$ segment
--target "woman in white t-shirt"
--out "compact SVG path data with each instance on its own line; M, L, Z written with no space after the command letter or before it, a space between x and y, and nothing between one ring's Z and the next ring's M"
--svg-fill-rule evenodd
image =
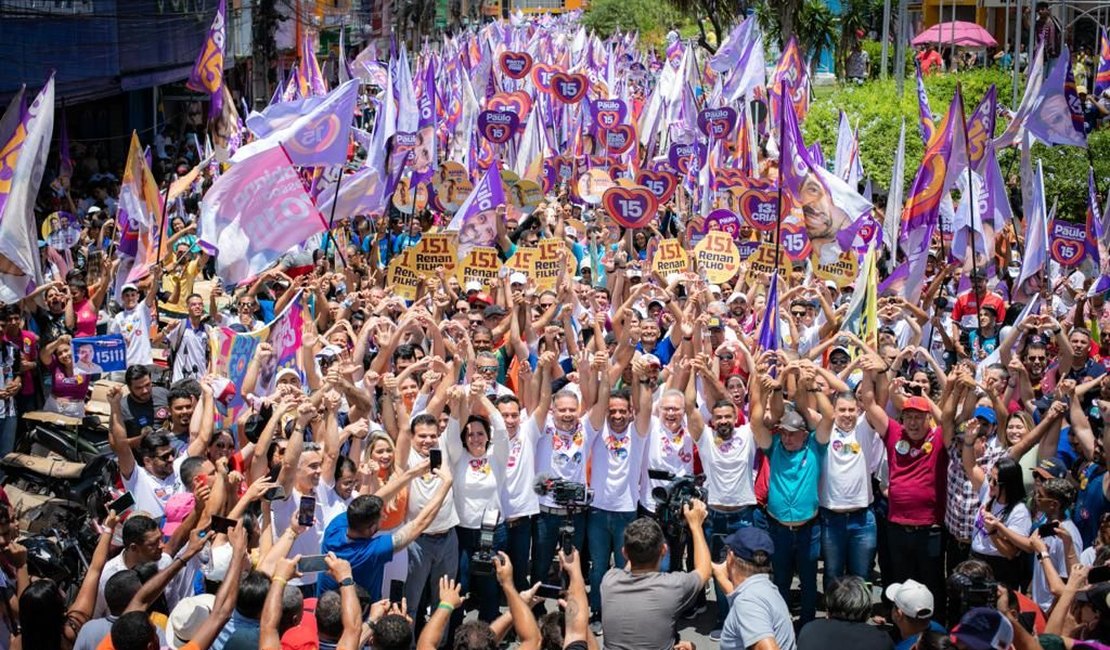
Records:
M499 600L497 583L493 575L477 575L473 560L474 553L480 549L484 521L487 527L494 526L492 549L494 554L507 549L507 531L500 515L502 509L499 486L504 480L507 457L507 432L503 418L486 396L486 383L476 379L469 387L469 394L459 402L469 399L481 414L470 415L457 437L447 432L440 439L446 455L444 462L448 463L456 479L453 490L456 508L460 522L456 530L459 541L459 576L464 589L474 595L478 606L480 620L491 622L499 616Z
M1023 556L1023 549L1029 548L1028 536L1032 526L1030 513L1024 502L1026 495L1020 465L1008 456L1002 456L995 465L985 472L977 466L968 473L974 487L979 490L981 506L975 520L971 548L973 558L982 560L992 567L996 580L1012 589L1018 589L1023 581L1027 559ZM968 469L966 459L973 454L965 442L963 451L965 471ZM965 439L970 441L973 449L975 437L970 427Z

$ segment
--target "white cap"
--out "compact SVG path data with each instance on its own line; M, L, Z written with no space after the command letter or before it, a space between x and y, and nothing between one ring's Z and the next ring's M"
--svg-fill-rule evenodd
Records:
M301 377L297 370L290 368L281 368L277 373L275 379L275 383L280 381L287 376L291 376L297 379L299 383Z
M186 645L199 630L202 625L212 614L216 597L211 594L202 594L179 600L167 619L166 632L166 641L172 648L180 648Z
M512 273L509 277L510 285L515 284L527 284L527 276L523 272L517 271Z
M467 294L471 291L482 291L483 287L482 283L476 280L470 280L464 285L464 289Z
M934 613L934 597L927 587L911 579L901 583L893 583L885 588L885 595L902 613L911 618L918 619L929 619Z
M720 286L715 284L710 284L708 287L711 294L722 295L722 290Z
M121 288L121 293L131 290L138 292L139 290L135 284L131 283L125 283Z
M100 212L103 210L98 206L94 205L92 206L91 206L87 209L86 214L89 215L95 214Z

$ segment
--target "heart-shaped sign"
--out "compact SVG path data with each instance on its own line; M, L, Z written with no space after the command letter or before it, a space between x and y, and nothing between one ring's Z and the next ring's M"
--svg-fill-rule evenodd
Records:
M608 168L609 175L614 181L621 180L627 180L624 176L627 171L628 164L613 161Z
M527 119L532 105L532 101L528 94L523 91L515 91L510 93L499 93L490 98L487 102L486 109L489 110L514 113L518 117L519 123L523 126Z
M502 71L508 76L513 79L522 79L528 75L532 67L532 58L528 53L522 52L505 51L500 56L499 60Z
M730 107L721 107L719 108L707 108L700 111L697 117L697 123L700 130L711 139L722 140L728 138L737 123L738 116L736 110Z
M490 110L486 110L479 114L478 119L479 132L489 141L498 144L505 144L516 132L520 123L516 114L510 112Z
M600 99L590 103L591 115L596 126L601 129L610 129L622 123L627 113L626 103L618 99Z
M747 184L748 179L742 170L733 168L724 168L718 167L713 170L717 190L726 190Z
M570 74L559 72L551 76L551 91L556 98L560 101L567 104L575 104L582 100L589 88L589 80L585 75L579 74Z
M635 177L635 182L639 185L646 187L656 196L657 200L660 204L665 204L672 198L678 185L678 180L674 173L667 171L641 170Z
M630 149L635 142L636 138L636 132L634 126L627 124L619 124L602 132L604 139L605 148L608 153L614 155L619 155L624 153Z
M677 171L680 176L685 176L691 172L699 170L703 161L705 160L706 148L703 144L698 143L680 144L676 143L671 145L668 154L668 160L672 167Z
M606 190L602 198L602 204L613 219L626 228L641 228L650 222L657 210L658 204L654 194L645 187L639 186L632 188L626 188L619 186L614 186Z
M780 234L782 250L787 254L790 259L797 262L803 260L809 256L812 251L812 246L806 233L804 224L800 222L792 222L783 224L780 230Z
M727 233L735 240L739 238L740 226L740 220L738 216L728 209L716 209L709 213L709 215L705 218L706 230L711 231L722 231Z
M537 89L547 94L553 94L552 81L555 74L563 72L563 69L558 66L544 63L534 63L530 73L530 77Z
M749 188L741 193L738 199L740 213L744 220L755 229L764 232L769 232L775 229L778 219L778 194L759 189Z

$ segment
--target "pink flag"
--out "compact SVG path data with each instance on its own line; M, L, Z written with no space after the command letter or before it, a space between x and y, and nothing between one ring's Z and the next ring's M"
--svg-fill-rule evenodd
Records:
M254 277L291 248L327 229L322 217L314 205L283 147L277 146L255 155L232 167L215 181L204 200L199 221L198 237L202 246L217 258L217 272L226 282L238 282Z
M222 94L224 59L226 11L226 0L220 0L217 6L217 11L201 51L198 56L186 85L191 90L206 93L210 96L209 118L214 119L220 114L223 98Z

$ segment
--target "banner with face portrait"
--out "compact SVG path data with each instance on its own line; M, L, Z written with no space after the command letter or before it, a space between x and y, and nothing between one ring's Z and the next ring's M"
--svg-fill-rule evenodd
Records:
M75 375L100 375L108 372L123 371L127 369L126 356L126 344L121 334L114 334L105 336L76 338L72 339L72 351Z
M458 243L457 254L464 257L470 249L476 246L493 246L498 239L497 220L503 217L497 211L505 206L505 192L497 167L491 167L485 173L448 225L446 230L458 232Z

